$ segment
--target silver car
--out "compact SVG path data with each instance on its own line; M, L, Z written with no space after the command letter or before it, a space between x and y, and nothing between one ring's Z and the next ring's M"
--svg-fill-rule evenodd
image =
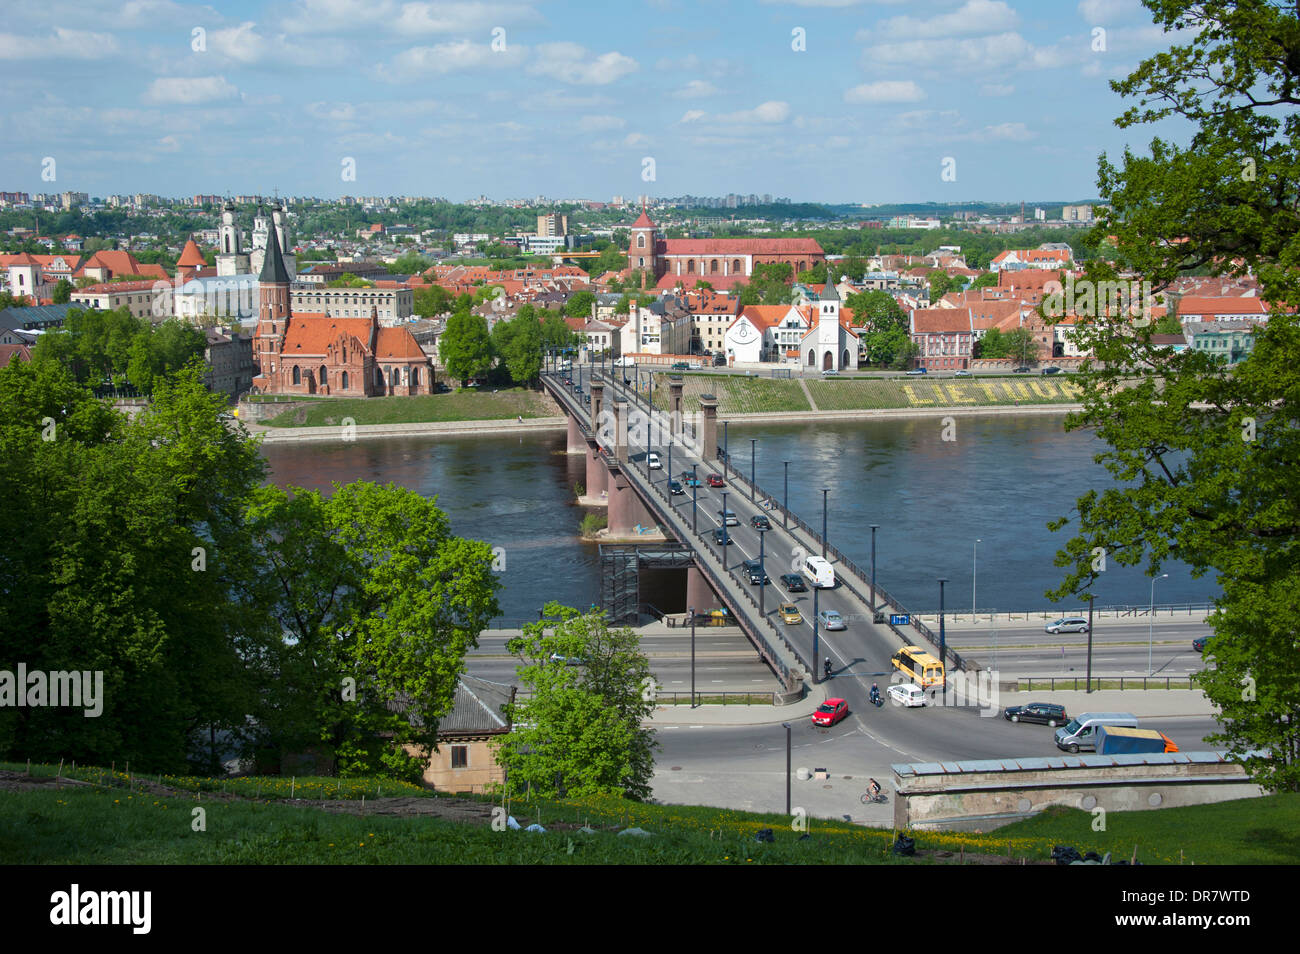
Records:
M819 618L822 628L829 631L838 630L845 630L847 627L841 614L833 610L822 610L819 614Z
M1080 617L1064 617L1045 625L1045 632L1052 634L1075 632L1084 633L1088 632L1088 622L1086 618Z

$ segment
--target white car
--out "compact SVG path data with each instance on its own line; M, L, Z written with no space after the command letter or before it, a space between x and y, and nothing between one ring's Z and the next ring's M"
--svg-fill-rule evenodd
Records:
M1087 633L1088 629L1088 622L1086 618L1080 617L1065 617L1045 625L1045 632L1052 634L1071 632Z
M889 685L886 692L895 705L909 707L926 706L926 699L924 691L913 683L897 683Z
M652 452L648 454L648 469L662 469L662 464L659 455L656 453Z

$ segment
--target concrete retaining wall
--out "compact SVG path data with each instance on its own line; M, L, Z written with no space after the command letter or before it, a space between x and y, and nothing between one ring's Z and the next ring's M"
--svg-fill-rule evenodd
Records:
M1059 805L1085 810L1131 811L1209 803L1264 795L1263 788L1250 781L1241 765L1225 761L1219 752L1192 752L1141 756L1064 756L1050 758L899 765L893 766L895 777L894 823L896 828L987 831Z

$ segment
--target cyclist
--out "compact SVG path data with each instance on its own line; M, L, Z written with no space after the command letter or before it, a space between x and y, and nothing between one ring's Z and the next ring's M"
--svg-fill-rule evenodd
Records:
M874 778L869 778L868 793L873 800L880 795L881 787L879 784Z

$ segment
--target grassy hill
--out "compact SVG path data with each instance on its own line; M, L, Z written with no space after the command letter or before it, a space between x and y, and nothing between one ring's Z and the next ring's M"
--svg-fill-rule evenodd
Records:
M520 415L526 418L552 416L557 413L546 398L537 392L518 387L497 392L468 390L442 394L367 398L317 398L304 401L300 407L292 408L262 423L272 427L338 426L348 416L358 425L513 419Z
M1300 862L1300 795L1289 794L1184 808L1107 814L1107 832L1092 832L1092 813L1073 810L1052 811L988 834L915 832L917 856L903 859L889 853L894 833L838 821L806 819L806 831L794 831L787 816L702 807L634 803L611 797L514 802L508 810L523 826L538 821L548 833L493 829L492 821L501 804L488 798L451 797L380 780L135 778L94 768L65 771L61 783L50 766L0 766L0 864L398 864L409 863L526 864L810 864L1049 863L1052 846L1062 843L1128 860L1134 853L1145 864L1284 864ZM651 832L648 838L617 835L631 825ZM774 842L760 843L755 836L763 827L773 830ZM196 809L202 808L205 830L195 831Z

